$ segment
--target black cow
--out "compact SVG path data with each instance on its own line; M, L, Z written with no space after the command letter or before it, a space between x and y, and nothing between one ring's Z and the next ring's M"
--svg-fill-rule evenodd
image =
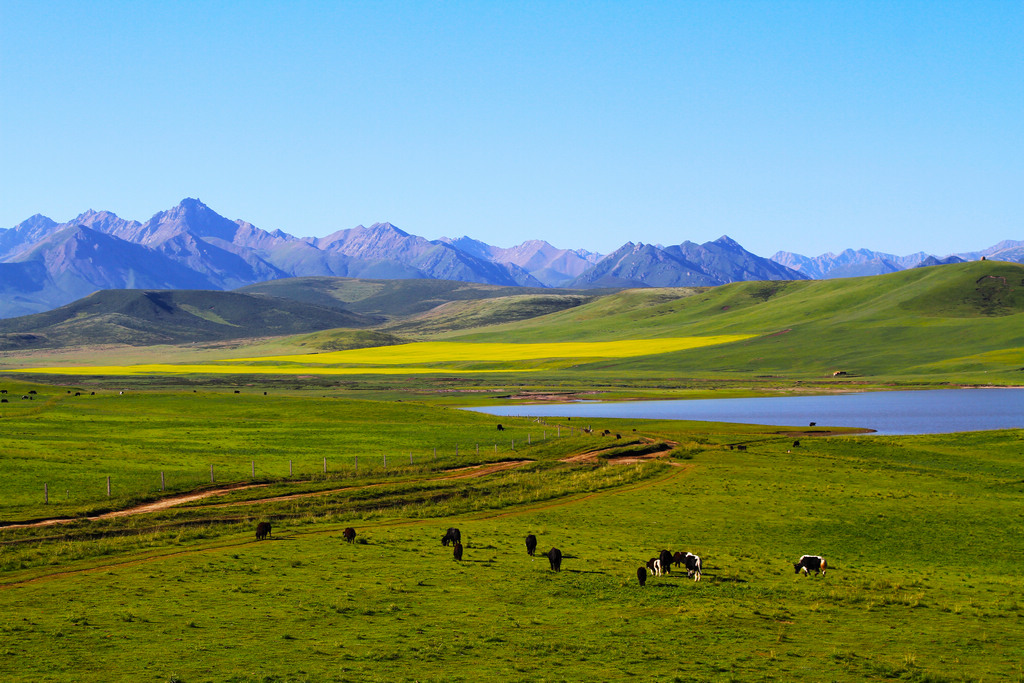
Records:
M683 559L683 562L687 570L687 577L693 577L695 582L701 580L702 572L702 562L700 557L694 554L687 552Z
M348 543L353 543L356 536L356 532L353 528L349 527L343 531L343 536Z
M449 544L460 543L461 541L461 534L458 528L448 528L441 540L442 545L447 547Z
M527 552L529 556L534 556L537 545L537 539L534 534L527 535L525 540Z
M497 431L504 431L504 429L503 425L499 423L498 425L497 423Z
M809 576L809 572L813 571L818 574L824 575L827 567L827 562L823 557L819 556L802 555L798 562L794 563L794 567L795 573L802 573L806 576Z
M795 440L792 445L794 446L792 447L798 447L800 446L800 442L799 440Z
M454 544L453 556L456 561L461 561L463 554L463 547L461 543L456 541Z
M549 560L551 570L553 571L560 572L562 557L561 551L557 548L553 547L546 554Z
M659 555L659 559L661 566L662 573L671 573L671 565L673 561L673 554L667 550L662 550Z
M257 540L263 540L271 535L271 526L270 522L261 522L257 524L255 535Z
M641 566L637 570L637 578L639 583L641 587L645 586L647 575L646 568Z
M682 565L685 557L685 553L679 552L674 553L672 562L676 567Z

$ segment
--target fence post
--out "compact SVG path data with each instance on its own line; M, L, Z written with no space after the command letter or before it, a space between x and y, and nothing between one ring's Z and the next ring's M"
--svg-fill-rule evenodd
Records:
M410 465L411 467L413 464L413 453L410 451L409 455Z
M528 432L528 445L532 444L532 441L531 436Z
M497 452L497 447L495 443L494 445L494 453L496 456Z
M387 466L386 458L386 454L384 454L383 457L383 466L385 470Z
M293 475L293 464L291 459L289 462L289 477L292 477Z
M326 455L323 459L323 473L326 474L327 472L327 460Z
M44 503L48 505L48 483L44 483Z
M455 448L455 456L458 457L458 445L456 445Z
M354 455L354 469L356 476L358 473L358 455Z
M512 450L515 450L514 442L514 438L512 438L511 441L511 446Z
M433 449L433 458L435 461L437 456L436 453L436 445Z
M476 455L479 456L479 444L476 444Z
M106 479L107 493L108 499L111 495L111 477L107 475Z
M251 478L255 480L255 464L254 460L252 461L251 462Z
M161 491L165 491L165 475L164 471L161 471Z
M210 483L214 483L215 479L214 478L214 467L212 463L210 466Z

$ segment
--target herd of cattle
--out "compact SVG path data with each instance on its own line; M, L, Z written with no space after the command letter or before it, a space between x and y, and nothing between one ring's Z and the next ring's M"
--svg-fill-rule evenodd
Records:
M689 552L677 552L673 554L667 550L661 550L658 556L647 561L646 566L639 567L636 572L637 579L641 587L645 586L649 574L658 577L671 573L672 566L685 568L688 577L696 581L701 581L703 568L700 556ZM808 576L811 571L824 576L827 566L826 560L820 556L803 555L794 565L795 573ZM442 547L452 546L454 560L461 561L463 556L463 548L460 529L452 527L447 529L441 540ZM548 552L540 554L549 559L550 569L557 572L561 570L562 552L556 547L552 547ZM271 523L261 521L256 528L256 540L263 540L271 535ZM534 534L528 534L525 539L527 554L535 557L538 540ZM353 543L357 532L351 527L346 527L342 534L347 543Z

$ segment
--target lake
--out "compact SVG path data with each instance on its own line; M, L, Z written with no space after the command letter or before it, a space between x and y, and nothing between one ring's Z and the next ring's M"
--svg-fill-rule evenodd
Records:
M619 402L580 402L574 403L479 407L471 410L502 416L545 416L552 417L669 419L793 426L807 426L813 421L819 426L868 428L885 435L926 434L1017 428L1024 428L1024 389L1008 388L868 392L814 396Z

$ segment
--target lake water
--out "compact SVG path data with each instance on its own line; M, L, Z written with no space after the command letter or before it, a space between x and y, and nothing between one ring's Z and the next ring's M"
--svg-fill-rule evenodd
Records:
M872 429L882 435L925 434L1017 428L1024 428L1024 388L907 391L886 391L815 396L620 402L599 402L481 407L472 410L502 416L546 416L551 417L671 419L795 426L807 426L813 421L819 426L852 427Z

